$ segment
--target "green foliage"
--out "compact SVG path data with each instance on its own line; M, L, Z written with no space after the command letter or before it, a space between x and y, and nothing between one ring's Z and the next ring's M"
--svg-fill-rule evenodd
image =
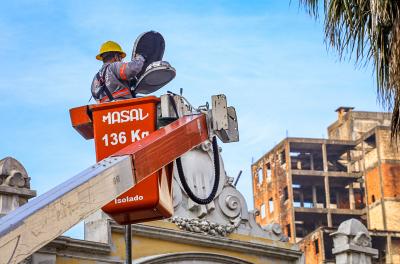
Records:
M400 1L394 0L324 0L323 5L324 17L325 37L326 43L337 51L341 59L347 56L354 57L357 63L366 63L372 60L376 74L378 97L381 103L389 109L393 111L392 120L392 136L400 135L400 26ZM309 14L317 18L322 4L320 0L299 0L301 6L305 7Z

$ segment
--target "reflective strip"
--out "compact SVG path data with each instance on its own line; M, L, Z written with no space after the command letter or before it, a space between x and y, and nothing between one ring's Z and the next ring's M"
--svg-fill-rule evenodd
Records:
M116 92L112 93L112 96L115 98L113 99L117 98L130 94L130 92L129 88L125 88ZM110 101L109 100L108 96L103 97L100 101L100 103L102 103L106 101Z
M124 63L120 69L120 76L122 80L127 80L127 78L125 74L126 65L128 65Z

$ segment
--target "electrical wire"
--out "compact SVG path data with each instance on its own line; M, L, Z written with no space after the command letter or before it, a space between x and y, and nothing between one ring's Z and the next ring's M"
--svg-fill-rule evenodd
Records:
M189 197L191 199L195 202L202 205L207 204L214 200L215 197L219 186L220 176L220 170L219 153L216 136L215 138L215 135L212 140L214 163L215 176L214 181L214 182L210 195L206 198L202 198L198 197L194 194L189 186L185 177L182 165L181 158L176 158L176 162L178 173L179 178L182 184L182 186L185 191Z
M215 135L212 139L213 156L214 164L214 172L215 174L213 186L209 196L206 198L201 198L196 196L191 189L188 184L184 174L181 158L180 157L176 159L176 162L178 174L180 180L183 188L191 200L199 204L203 205L208 204L213 201L216 195L219 186L220 176L220 172L219 151L216 137ZM177 118L179 118L179 115L176 104L172 96L168 96Z

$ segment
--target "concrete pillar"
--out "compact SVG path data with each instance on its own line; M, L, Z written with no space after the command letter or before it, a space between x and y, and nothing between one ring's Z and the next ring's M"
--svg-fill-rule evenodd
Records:
M336 194L336 208L339 208L340 206L340 192L337 191Z
M111 231L109 221L111 220L109 216L108 216L100 210L98 210L84 220L84 239L90 241L98 242L107 244L111 243Z
M300 207L304 207L304 195L303 191L300 191L299 195L300 197Z
M290 148L290 143L287 139L285 146L285 150L286 168L286 174L287 178L286 179L288 191L288 195L290 207L291 215L290 223L291 237L291 242L295 243L296 233L295 223L294 204L293 189L291 165Z
M312 185L312 193L313 207L316 208L317 206L317 192L316 185Z
M347 152L347 172L350 173L351 173L351 153L349 149Z
M383 176L382 166L381 153L383 146L381 142L381 135L378 133L376 136L376 148L378 161L377 168L378 166L379 178L379 187L381 195L380 202L381 200L381 208L383 225L383 229L386 230L388 229L387 226L386 207L384 190L383 185L384 185Z
M326 144L324 144L326 143L322 144L322 149L323 165L323 170L324 172L328 172L328 164L327 155Z
M323 163L324 179L325 195L326 203L326 207L328 211L327 216L327 221L328 227L332 227L332 218L330 208L330 190L328 172L328 166L327 155L326 144L322 144L322 149Z
M331 234L333 237L334 247L332 250L333 256L334 254L336 260L336 264L347 264L351 263L364 264L372 264L372 258L376 258L378 255L378 250L371 247L371 238L366 227L359 221L355 219L351 219L341 223L341 224L336 232Z
M352 182L349 186L349 201L350 209L355 209L355 204L354 191Z
M1 186L0 189L0 217L5 215L10 212L16 209L20 206L19 203L19 196L17 195L10 194L3 191L4 187L5 186Z
M314 170L314 157L312 153L310 155L310 169L313 170Z
M391 263L396 263L394 262L393 261L392 245L392 241L391 236L389 233L386 238L387 238L387 242L386 245L387 243L386 252L386 262Z

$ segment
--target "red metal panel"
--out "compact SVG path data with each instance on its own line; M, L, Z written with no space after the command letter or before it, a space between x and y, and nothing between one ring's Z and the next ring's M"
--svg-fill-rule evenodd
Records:
M111 155L122 148L147 136L155 130L156 126L156 105L159 100L155 97L145 97L113 102L91 106L91 110L93 115L94 134L97 162Z
M156 104L161 101L160 100L160 99L154 96L147 96L145 97L128 99L116 101L109 102L98 104L94 104L89 106L92 111L105 110L113 110L117 108L130 106L135 105L150 103L151 104Z
M98 161L110 156L130 155L133 161L136 185L106 205L102 209L116 221L121 224L135 223L165 218L173 215L172 196L172 180L173 160L200 144L208 138L208 132L205 114L182 117L169 125L155 131L156 119L156 106L159 101L156 97L151 96L101 104L79 107L70 110L72 123L75 129L86 138L90 138L94 136L96 148L96 157ZM139 132L146 132L144 135Z
M152 133L147 137L126 147L111 156L131 155L135 169L134 174L138 183L141 180L165 166L196 146L205 141L208 137L208 131L206 121L206 116L203 114L197 115L185 116L166 126Z
M89 106L80 106L82 107L78 107L70 109L70 115L72 126L76 129L78 133L84 137L86 139L91 139L94 137L93 124L91 119L88 113L89 110Z
M172 179L173 163L171 163L162 169L152 174L144 179L129 190L112 201L102 208L102 210L111 216L118 224L130 224L161 219L170 217L173 215L172 192Z
M77 131L80 134L86 139L90 139L94 138L94 132L92 119L91 114L94 111L99 111L112 110L120 108L130 107L134 105L149 104L156 104L160 102L160 99L154 96L147 96L149 97L137 98L129 99L121 101L117 101L100 104L87 105L70 109L70 116L72 125Z
M208 138L208 133L205 115L196 115L192 116L186 116L179 119L171 124L152 133L148 136L126 147L111 156L127 155L131 155L134 166L134 173L137 184L132 188L119 197L102 208L104 212L110 215L117 223L122 224L135 223L166 218L172 216L173 212L172 199L172 181L173 161L177 158L204 141Z

